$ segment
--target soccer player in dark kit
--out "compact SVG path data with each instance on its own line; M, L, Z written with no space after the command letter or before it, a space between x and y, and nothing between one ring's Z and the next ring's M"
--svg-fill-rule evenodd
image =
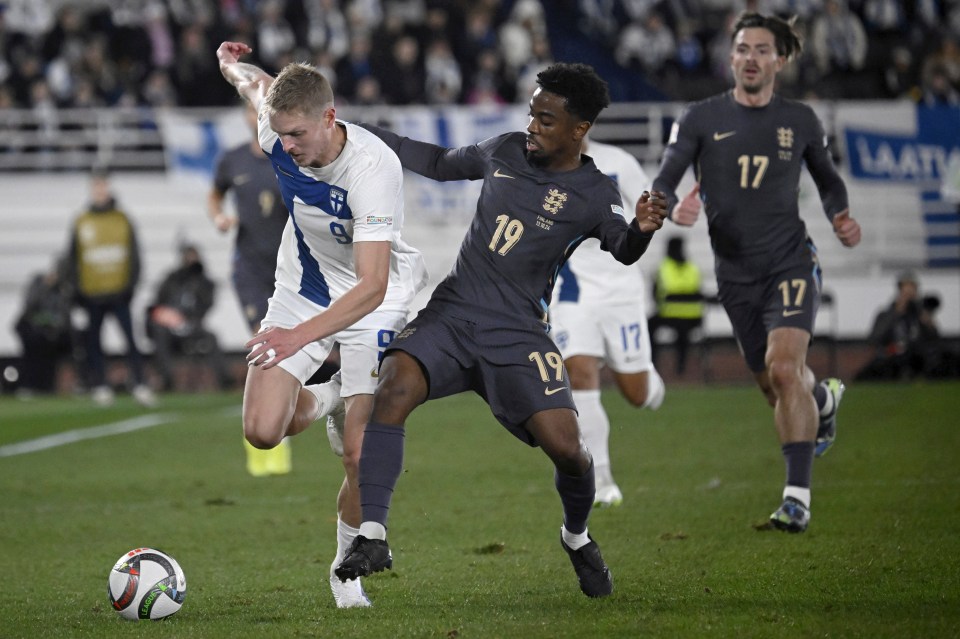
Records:
M449 149L404 138L375 127L368 127L397 153L404 167L434 180L484 180L475 215L450 275L438 285L425 309L399 333L386 351L362 448L359 479L363 520L359 535L335 572L344 582L392 567L392 558L386 539L387 512L403 461L404 423L413 410L423 402L471 389L483 397L500 423L525 444L541 447L555 465L555 484L564 509L561 543L573 563L582 592L594 598L612 593L612 577L586 527L596 491L592 458L583 445L571 393L560 354L548 334L545 317L555 279L567 256L586 238L593 237L621 263L634 263L644 252L667 212L661 195L643 193L628 225L616 184L598 170L590 158L580 154L582 140L609 99L606 83L586 64L556 64L538 74L538 87L531 96L528 131L504 134L471 146Z
M811 471L814 457L824 454L833 442L836 431L836 412L845 386L837 378L826 379L817 384L805 361L820 300L821 274L816 249L799 214L798 197L801 168L805 165L816 183L824 209L840 242L848 248L860 243L860 225L850 216L846 188L832 163L821 124L811 107L780 97L773 91L777 74L790 59L801 52L801 43L790 22L747 12L734 25L731 64L736 85L732 90L689 106L675 124L653 188L667 193L672 221L685 227L694 224L704 203L714 255L719 294L747 364L772 408L786 466L786 478L781 507L770 516L771 525L790 532L803 532L809 524ZM678 202L675 190L689 165L694 164L698 188Z

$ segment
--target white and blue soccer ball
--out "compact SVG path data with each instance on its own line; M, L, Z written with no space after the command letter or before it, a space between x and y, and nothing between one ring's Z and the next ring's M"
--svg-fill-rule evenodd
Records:
M108 583L108 595L112 606L122 618L133 620L149 619L154 620L170 616L178 611L181 607L186 595L186 581L185 574L176 560L168 554L154 548L136 548L122 555L111 570Z

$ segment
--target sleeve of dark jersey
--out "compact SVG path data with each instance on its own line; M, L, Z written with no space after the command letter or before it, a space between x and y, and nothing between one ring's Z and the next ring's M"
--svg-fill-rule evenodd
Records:
M396 153L403 167L425 177L439 181L448 181L468 179L479 179L483 177L483 164L476 147L470 146L453 149L411 139L370 124L364 123L360 125L378 137Z
M823 144L810 144L804 157L808 169L817 187L827 218L832 221L835 215L849 207L847 189L833 162L828 150L822 130L817 122L817 127L819 135L818 140L824 140Z
M609 252L618 261L627 265L635 263L646 252L654 233L645 233L640 230L635 218L626 226L621 218L615 221L605 222L601 227L600 241L602 249Z
M676 189L696 154L697 142L687 121L689 115L685 113L674 123L676 139L669 143L664 153L658 173L652 184L652 190L661 192L665 194L668 217L672 217L672 212L679 199L676 193Z

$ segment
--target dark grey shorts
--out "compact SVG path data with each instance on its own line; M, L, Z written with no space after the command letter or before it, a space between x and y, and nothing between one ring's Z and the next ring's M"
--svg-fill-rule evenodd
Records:
M485 399L497 420L515 436L529 445L537 445L523 426L532 415L543 410L562 408L575 409L565 369L557 348L547 334L544 325L534 321L510 323L487 319L475 321L458 318L427 307L396 336L386 351L401 350L418 360L424 371L429 386L428 399L437 399L471 389Z
M750 370L756 373L765 370L765 358L768 334L777 327L793 327L805 330L812 336L821 294L821 269L815 259L810 265L779 272L765 279L749 283L718 282L718 292L720 300L731 322L735 336Z

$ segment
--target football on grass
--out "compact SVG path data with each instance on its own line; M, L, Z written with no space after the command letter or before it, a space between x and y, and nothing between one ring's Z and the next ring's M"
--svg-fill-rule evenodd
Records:
M136 548L122 555L110 571L108 586L108 595L112 606L122 618L133 620L149 619L154 620L170 616L179 610L185 598L186 592L186 578L178 562L171 556L159 550L148 548Z

